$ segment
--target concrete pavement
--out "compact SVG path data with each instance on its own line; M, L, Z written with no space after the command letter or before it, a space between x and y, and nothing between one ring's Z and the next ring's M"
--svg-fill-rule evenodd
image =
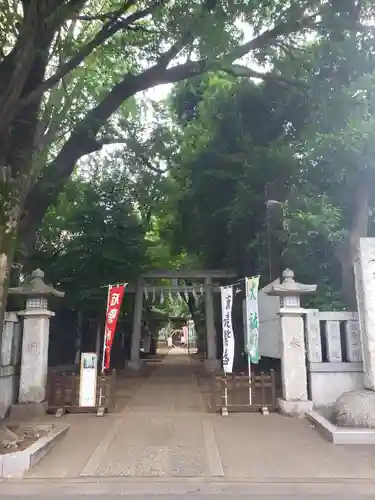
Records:
M107 478L121 478L150 480L195 478L205 482L215 479L255 482L303 482L340 481L346 478L358 478L365 482L375 482L375 446L335 446L323 440L307 421L288 418L276 414L267 416L256 414L231 415L225 418L207 413L202 393L194 375L195 364L179 349L173 349L156 368L150 377L137 386L126 403L122 404L118 412L99 419L92 415L71 415L64 417L72 425L66 437L29 473L28 478L86 478L101 481ZM130 391L131 379L127 390L123 389L123 393Z
M86 498L140 498L154 500L174 496L184 499L195 498L203 500L218 500L231 498L272 500L296 498L309 500L329 498L333 500L370 498L375 496L375 484L349 480L341 482L284 482L280 481L262 482L230 481L226 480L204 481L198 478L186 479L164 480L160 478L147 479L99 478L97 479L76 479L52 480L6 481L0 485L0 498L25 498L60 499L67 498L76 500Z

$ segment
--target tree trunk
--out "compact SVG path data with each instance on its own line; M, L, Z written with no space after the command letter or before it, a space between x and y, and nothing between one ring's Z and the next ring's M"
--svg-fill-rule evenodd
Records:
M2 331L6 308L9 282L16 244L16 236L19 217L17 217L17 212L20 213L20 210L13 206L11 214L6 212L6 202L2 201L2 205L0 207L0 349L1 347L1 343Z
M15 255L17 236L22 205L23 195L25 188L25 181L19 180L13 177L6 161L7 156L5 152L0 150L0 215L0 350L3 325L5 315L7 298L13 260ZM0 133L0 145L3 138L3 145L8 137L2 137ZM17 166L22 166L20 162ZM1 178L2 172L4 177Z
M357 311L357 303L354 273L354 261L356 257L357 249L360 238L367 236L369 212L369 205L372 189L372 181L368 179L367 175L360 173L361 178L358 183L357 187L353 194L352 213L350 228L346 237L342 245L338 250L337 254L341 267L341 292L347 306L353 311Z
M19 25L19 34L13 48L1 61L0 102L0 203L0 333L3 325L11 268L14 257L21 215L27 194L32 184L34 175L32 163L41 98L37 98L20 109L19 102L43 82L50 49L55 30L58 26L51 21L51 15L56 8L56 3L51 0L43 2L23 2L23 18Z
M5 316L7 296L9 279L10 271L12 263L12 256L7 252L0 250L0 348L1 346L2 330Z
M344 252L343 253L340 258L341 272L341 293L347 307L352 311L356 311L357 309L356 291L355 287L354 270L353 265L355 256L351 252L348 248L348 251Z

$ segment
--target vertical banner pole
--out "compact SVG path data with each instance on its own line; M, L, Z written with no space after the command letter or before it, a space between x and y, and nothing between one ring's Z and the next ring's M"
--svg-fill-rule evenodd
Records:
M245 351L247 358L248 371L249 381L249 406L253 405L252 404L252 396L251 375L251 362L250 357L247 351L247 347L249 335L248 312L247 295L247 291L248 287L247 278L245 278L245 298L243 301L243 319L244 335Z
M110 296L112 285L109 285L108 288L108 292L106 310L106 315L104 332L103 341L103 350L102 357L101 372L103 375L105 363L105 355L106 349L105 351L106 341L106 323L108 310L109 304Z
M102 375L104 374L104 370L110 368L110 358L112 346L117 325L124 293L127 283L122 284L112 285L108 285L108 292L106 313L103 346L103 353L101 371ZM100 391L100 407L102 402L102 391Z
M222 359L225 378L227 373L232 373L233 371L235 344L234 334L232 320L233 294L233 285L221 287L221 296L222 318L223 344L223 355ZM226 380L225 379L224 396L224 408L222 408L222 415L228 415L228 393Z
M103 339L102 364L101 362L101 374L105 373L104 372L105 357L106 349L105 350L106 342L106 322L107 316L110 297L110 294L112 286L110 284L108 287L107 303L106 307L105 322L104 332ZM102 403L102 387L100 383L99 402L99 407L101 407ZM98 355L99 357L99 352Z
M252 404L252 384L251 367L251 363L250 356L247 356L248 362L248 367L249 385L249 406L253 405Z
M259 276L253 276L255 277L245 278L245 305L244 309L245 323L245 336L246 334L245 351L248 358L249 386L249 404L252 404L251 372L251 362L257 364L259 361L259 326L258 303Z
M228 393L227 384L225 384L224 395L224 400L225 406L227 409L228 405Z

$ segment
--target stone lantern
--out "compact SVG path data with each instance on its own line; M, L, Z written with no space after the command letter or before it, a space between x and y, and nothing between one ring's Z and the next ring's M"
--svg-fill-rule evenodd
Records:
M45 401L48 365L48 356L49 338L50 318L54 316L54 313L48 309L48 296L64 297L64 292L58 291L44 283L44 272L39 269L32 272L30 280L23 285L9 289L9 294L12 294L26 297L26 307L24 311L20 311L18 315L23 316L23 330L22 353L20 373L20 384L18 401L20 404L41 405Z
M279 285L278 283L274 284L271 289L267 294L271 296L280 296L280 304L281 308L300 308L300 295L306 294L310 294L316 291L318 285L312 285L302 284L295 281L294 276L294 272L290 269L285 269L282 274L282 281Z
M316 291L318 285L307 285L296 282L294 278L294 272L290 269L285 269L282 274L282 282L273 284L271 289L266 293L271 296L279 296L280 300L281 346L282 388L282 398L279 402L279 407L284 413L291 414L302 414L312 409L312 402L308 400L305 349L304 326L304 317L305 311L300 306L300 296L303 294L309 294Z

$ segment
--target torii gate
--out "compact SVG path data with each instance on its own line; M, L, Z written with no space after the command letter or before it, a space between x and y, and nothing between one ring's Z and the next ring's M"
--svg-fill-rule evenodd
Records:
M135 297L130 359L127 364L128 368L135 370L139 370L141 366L141 362L139 354L140 348L142 318L144 294L144 290L147 285L147 280L164 279L168 279L173 280L180 279L203 280L202 284L192 286L173 284L171 286L157 285L156 286L150 285L156 292L162 290L166 292L190 292L194 291L199 292L203 283L204 289L207 359L205 361L205 365L208 371L217 368L217 350L216 331L214 317L214 309L213 292L220 292L220 286L213 286L213 280L236 278L237 274L235 272L223 270L205 270L161 270L153 271L141 276L138 281L136 287L128 287L126 291L135 293Z

